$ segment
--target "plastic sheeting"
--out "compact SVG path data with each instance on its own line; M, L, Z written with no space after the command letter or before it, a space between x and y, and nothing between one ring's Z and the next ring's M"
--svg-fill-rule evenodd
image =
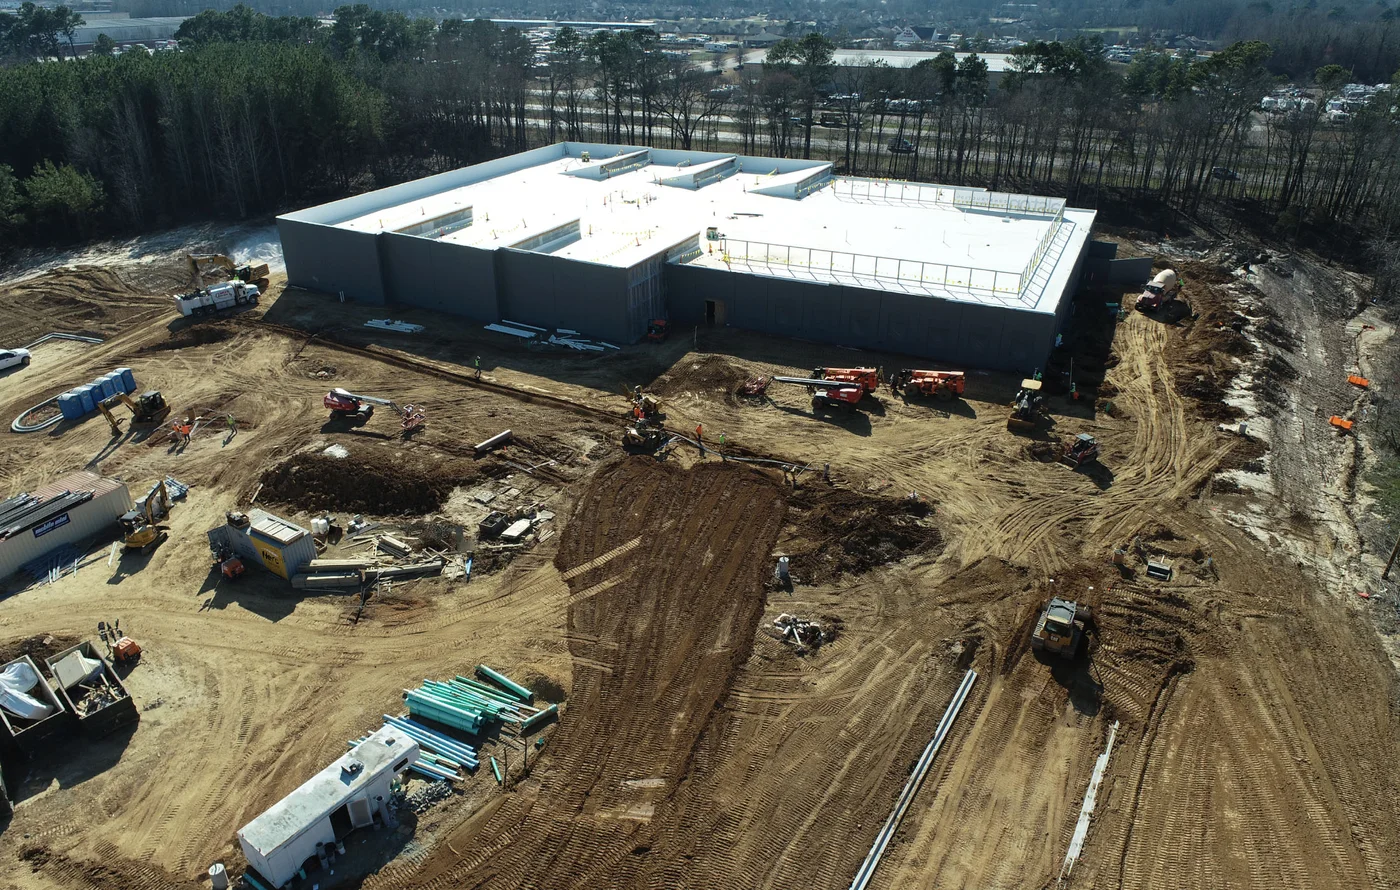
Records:
M30 666L22 662L16 662L5 667L0 673L0 707L12 714L30 720L40 720L52 714L54 710L52 706L27 694L41 682L41 676Z

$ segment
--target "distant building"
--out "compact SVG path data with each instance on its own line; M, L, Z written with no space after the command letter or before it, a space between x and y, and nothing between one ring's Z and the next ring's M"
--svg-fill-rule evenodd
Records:
M503 320L568 331L617 344L638 342L652 319L668 318L674 326L726 325L823 343L920 355L951 363L1026 372L1044 365L1068 313L1095 213L1066 207L1062 199L926 184L832 176L831 163L608 144L561 143L278 217L290 284L375 304L405 304L489 323Z

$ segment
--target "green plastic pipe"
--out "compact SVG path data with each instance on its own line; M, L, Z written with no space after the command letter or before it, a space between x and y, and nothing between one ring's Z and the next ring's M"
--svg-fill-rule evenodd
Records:
M503 779L501 771L497 761L495 757L491 755L490 760L492 769L499 784L503 785Z
M547 721L549 717L558 713L558 704L553 704L548 707L540 711L523 722L520 727L521 733L527 733L537 726Z
M474 691L501 701L514 707L527 707L520 702L519 698L503 691L498 688L459 675L453 680L453 685L466 687Z
M515 682L508 677L494 670L483 664L479 664L476 668L476 673L498 684L505 689L521 697L522 701L527 702L533 701L533 693L525 687Z

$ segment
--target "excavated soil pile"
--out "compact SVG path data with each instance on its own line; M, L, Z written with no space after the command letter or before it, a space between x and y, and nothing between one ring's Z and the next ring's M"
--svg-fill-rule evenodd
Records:
M677 886L689 860L697 829L723 814L684 819L675 806L676 790L689 780L700 752L724 737L730 686L750 653L764 605L763 582L785 508L783 491L763 474L731 465L706 465L684 472L643 458L631 458L600 472L582 499L563 534L556 562L571 590L567 640L575 664L566 715L550 741L535 792L508 795L493 815L465 824L418 877L427 886L468 886L484 890L519 886L526 875L531 886L620 888ZM489 858L462 859L444 850L482 850L489 844L494 851Z
M296 454L262 474L260 502L281 504L307 511L329 510L387 516L430 513L439 510L454 488L475 482L489 474L490 464L454 460L428 463L415 460L388 448L373 448L356 445L344 459L321 453Z
M1193 400L1200 416L1209 421L1226 422L1238 419L1243 414L1240 410L1223 402L1227 391L1239 371L1235 358L1252 355L1256 348L1243 333L1248 321L1229 304L1234 301L1226 287L1243 288L1250 286L1236 280L1225 270L1204 264L1191 264L1189 269L1183 270L1188 282L1188 301L1198 317L1186 321L1185 337L1173 337L1168 346L1175 367L1174 382L1180 394Z
M232 339L237 333L233 326L225 322L192 325L172 332L166 341L142 347L141 352L176 350L226 341Z
M937 552L942 546L942 536L933 521L933 508L927 501L877 497L845 490L808 487L798 491L790 500L792 530L781 551L790 557L792 571L805 583L820 583L851 574L859 574L910 555Z
M738 387L752 376L742 368L717 355L704 355L693 358L687 358L656 380L650 390L656 394L665 397L673 397L685 392L722 395L726 402L734 405Z
M0 664L7 663L24 655L30 656L36 663L41 664L45 658L51 657L61 651L80 642L80 638L74 637L47 635L37 635L16 640L0 645Z

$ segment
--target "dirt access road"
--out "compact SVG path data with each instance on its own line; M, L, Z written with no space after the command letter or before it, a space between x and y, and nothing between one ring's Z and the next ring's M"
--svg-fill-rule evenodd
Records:
M1056 883L1092 769L1112 722L1120 726L1086 844L1066 887L1388 887L1400 864L1400 768L1382 754L1400 743L1396 677L1366 620L1313 567L1282 559L1228 518L1271 495L1214 489L1212 473L1257 457L1259 445L1215 430L1220 405L1201 397L1256 358L1228 351L1229 271L1187 275L1200 317L1170 324L1134 313L1109 329L1099 361L1113 415L1055 396L1054 427L1029 440L1004 429L1014 377L971 374L967 400L947 405L881 396L853 418L812 418L804 390L776 388L763 404L741 403L731 391L745 376L865 362L898 368L904 361L725 331L598 360L542 355L426 314L405 317L435 326L420 340L359 330L369 310L279 290L256 314L199 325L115 324L106 344L54 357L75 381L124 363L185 409L235 412L241 431L227 444L211 430L180 451L157 437L110 442L99 419L24 438L6 432L0 474L12 491L87 464L141 483L167 473L197 486L173 517L171 540L142 565L102 566L0 599L0 639L83 634L116 609L150 652L129 679L144 719L130 736L26 765L16 815L0 838L0 887L190 886L215 858L237 865L231 833L334 756L420 679L464 672L480 660L566 689L564 717L524 776L509 744L488 749L511 760L513 787L502 793L486 774L382 842L365 887L455 887L605 887L847 887L967 666L981 676L874 882L880 887L1041 887ZM421 473L458 481L429 511L466 521L463 490L506 473L568 520L565 529L496 573L462 582L419 582L351 624L342 597L292 597L279 580L251 573L236 589L207 576L203 533L289 454L302 462L331 444L345 445L359 473ZM669 425L833 472L830 488L806 472L799 487L677 447L664 464L617 459L618 384L644 383L665 398ZM1094 605L1100 631L1090 660L1045 664L1026 649L1036 609L1054 591ZM326 423L319 396L332 384L427 405L428 431L404 444L381 417L355 431ZM801 659L766 629L780 611L816 618L842 630L835 640ZM1081 472L1036 459L1048 442L1083 430L1101 441L1101 467ZM35 368L0 379L0 408L11 415L59 387ZM463 469L464 445L508 425L528 443L473 473ZM793 553L794 589L763 588L773 553ZM1151 581L1141 571L1146 556L1175 563L1172 581ZM475 353L485 357L487 388L458 378ZM270 490L294 517L309 488ZM901 511L910 491L935 508L927 517ZM399 502L386 497L385 520L412 521ZM34 308L35 288L0 298ZM1113 548L1128 549L1125 567L1110 564ZM1306 538L1306 524L1274 531Z

